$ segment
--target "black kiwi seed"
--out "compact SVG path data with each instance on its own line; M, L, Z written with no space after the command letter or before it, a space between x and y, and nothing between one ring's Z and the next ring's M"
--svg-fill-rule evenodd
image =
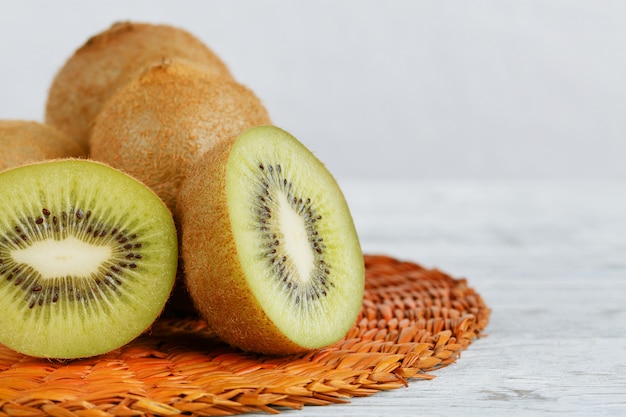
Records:
M258 228L262 238L268 239L264 255L268 260L268 265L276 277L290 292L292 301L303 308L308 303L304 301L314 300L327 296L329 289L335 285L331 282L330 271L330 266L323 258L325 246L322 238L318 238L319 234L318 230L319 224L323 219L322 215L317 212L310 197L301 197L293 187L293 183L287 179L288 169L279 164L258 163L258 193L257 198L253 200L256 205ZM278 231L278 220L273 217L274 212L279 213L273 195L279 193L283 194L295 212L302 217L309 236L309 241L315 264L319 266L312 271L305 284L297 285L303 281L296 278L291 271L294 267L281 246Z
M0 233L0 285L5 282L11 282L11 286L23 290L23 299L27 307L31 309L50 303L56 303L60 301L87 303L93 300L112 296L126 279L133 279L133 274L123 274L123 269L138 269L144 257L142 253L142 243L137 241L137 233L130 234L125 230L120 232L120 227L105 224L95 219L91 210L71 208L54 213L44 206L38 213L17 220L12 229ZM86 277L67 277L43 278L39 272L29 265L17 262L12 255L13 250L27 248L42 239L61 240L69 236L74 236L89 242L105 240L112 247L112 254L98 272ZM123 262L132 259L132 263Z

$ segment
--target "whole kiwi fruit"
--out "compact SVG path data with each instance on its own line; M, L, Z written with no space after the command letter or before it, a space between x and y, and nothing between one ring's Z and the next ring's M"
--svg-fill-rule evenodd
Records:
M54 77L48 93L45 112L45 121L63 131L86 147L91 124L106 100L119 88L133 79L148 66L168 59L181 59L189 61L203 68L205 72L229 78L230 73L227 67L218 56L199 39L187 31L170 25L138 22L119 22L90 38L69 57Z
M0 173L0 268L0 343L24 354L39 357L69 359L98 355L119 348L144 332L160 314L172 289L177 269L178 251L177 232L170 212L161 200L146 186L116 169L93 161L81 159L60 159L20 166Z
M52 126L35 121L27 120L0 120L0 146L2 150L0 154L0 171L19 166L31 162L60 158L85 156L86 151L67 135Z
M339 341L354 324L362 306L364 290L364 261L355 227L345 199L333 177L315 156L290 134L274 126L252 127L238 136L222 142L196 162L183 183L178 198L181 238L181 249L187 287L195 305L217 335L230 344L244 350L270 354L287 354L323 347Z
M190 165L201 155L223 140L236 135L251 126L270 124L269 115L260 100L251 90L232 79L216 77L186 62L173 61L152 66L134 80L123 87L107 102L95 119L89 144L92 158L116 167L138 179L153 189L171 209L175 209L178 188Z

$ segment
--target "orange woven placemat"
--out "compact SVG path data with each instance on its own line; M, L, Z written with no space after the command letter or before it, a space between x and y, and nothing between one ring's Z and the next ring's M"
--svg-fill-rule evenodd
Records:
M39 416L157 416L181 415L193 416L238 414L257 411L275 413L284 408L301 408L306 405L324 405L346 401L350 397L371 395L379 391L403 387L411 378L432 379L431 371L453 363L461 353L486 327L491 312L480 296L462 279L455 279L438 270L423 268L417 264L383 256L366 256L366 290L363 308L357 323L343 340L332 346L304 354L276 357L243 353L227 346L214 337L203 321L196 318L158 320L150 332L122 348L103 356L67 362L58 362L26 357L0 345L0 415Z

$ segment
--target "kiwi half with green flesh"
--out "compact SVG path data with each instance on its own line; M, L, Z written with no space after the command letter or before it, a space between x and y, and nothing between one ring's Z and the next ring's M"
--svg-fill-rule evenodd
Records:
M95 120L90 141L91 157L122 170L146 184L160 196L171 210L175 209L177 191L190 165L203 153L211 149L216 143L238 134L252 126L269 124L268 112L258 98L251 90L229 78L217 78L185 62L173 61L152 66L136 79L119 90L106 104Z
M178 207L186 282L191 296L199 312L223 340L244 350L273 354L293 353L327 346L341 339L353 325L362 306L364 287L364 261L355 227L343 194L333 177L317 158L290 134L277 127L263 126L249 129L237 137L224 142L205 154L193 167L183 184L178 199Z
M221 59L198 38L185 30L170 25L135 22L117 22L107 29L90 38L68 58L53 79L47 96L45 121L63 131L87 148L91 124L105 102L122 86L134 79L147 67L169 59L181 59L194 63L208 73L224 77L231 77L230 72Z
M87 152L67 135L52 126L29 120L0 120L0 155L0 171L29 163L51 159L84 156Z
M93 356L111 351L134 339L153 323L166 303L174 282L178 258L177 235L171 214L161 200L142 183L106 165L87 160L68 159L43 162L11 169L0 174L0 234L0 342L16 351L32 356L65 359Z

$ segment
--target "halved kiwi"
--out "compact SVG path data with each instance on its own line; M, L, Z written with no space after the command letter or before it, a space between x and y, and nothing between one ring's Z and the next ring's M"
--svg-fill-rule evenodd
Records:
M172 216L162 201L143 184L113 168L93 161L68 159L43 162L7 170L0 175L0 261L0 343L22 353L34 356L65 359L93 356L116 349L141 334L159 315L171 291L176 273L178 256L177 237Z
M362 306L364 286L364 263L359 241L347 203L334 178L316 157L290 134L277 127L263 126L249 129L239 135L221 143L201 157L191 170L180 191L178 201L182 239L181 249L188 289L198 310L220 337L232 345L246 350L274 354L292 353L327 346L341 339L354 323Z
M118 89L132 80L146 68L165 60L178 59L185 60L197 65L210 74L230 78L230 71L220 58L199 39L184 29L168 25L139 22L117 22L107 29L91 37L67 59L52 81L46 103L46 123L53 125L87 147L91 124L103 105Z

